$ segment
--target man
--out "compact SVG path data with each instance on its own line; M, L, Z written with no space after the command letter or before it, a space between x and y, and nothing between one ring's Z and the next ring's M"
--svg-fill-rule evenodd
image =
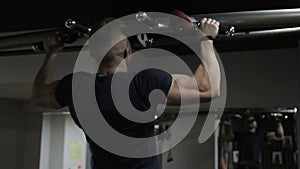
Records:
M243 131L232 132L231 124L225 121L221 127L221 140L224 146L224 141L233 140L237 142L239 148L238 165L238 169L262 169L262 162L261 160L262 156L262 152L266 145L268 141L280 140L284 140L284 131L281 123L279 118L275 118L276 127L276 131L268 132L262 129L258 129L257 121L254 115L250 115L245 117L245 130ZM278 115L282 115L279 112ZM227 125L227 130L226 128Z
M205 69L202 64L198 65L193 77L185 75L171 75L163 71L156 69L147 69L137 74L131 82L129 90L129 95L132 103L138 111L143 111L148 110L151 106L148 99L149 93L155 89L160 89L166 96L166 100L163 102L169 105L181 105L181 95L180 90L184 93L185 97L189 99L197 98L203 101L208 101L213 98L218 96L220 92L220 69L213 46L213 41L208 39L199 42L199 46L202 50L202 63L206 64ZM111 83L113 75L123 78L127 77L127 63L122 61L131 56L132 48L127 38L124 39L124 35L121 29L116 28L113 35L121 40L111 48L102 61L99 66L98 72L95 76L87 73L82 73L81 76L87 77L96 76L95 90L97 102L101 112L110 125L123 134L137 138L144 138L154 136L154 123L137 123L130 121L122 116L115 107L112 97L111 90ZM54 61L57 54L60 49L56 44L51 45L52 41L45 40L46 54L46 58L34 81L32 93L32 100L35 105L47 108L59 109L65 106L69 108L71 115L78 126L81 127L80 123L76 115L72 98L72 78L73 74L69 74L58 81L52 81L52 76ZM120 168L125 169L158 169L157 157L141 158L131 158L123 157L107 152L99 146L87 135L86 135L93 156L92 159L94 169L116 169ZM203 18L199 27L206 36L216 37L219 29L219 22L210 18ZM190 84L194 78L198 85L198 89L191 88ZM111 21L111 19L104 19L99 25L97 29Z

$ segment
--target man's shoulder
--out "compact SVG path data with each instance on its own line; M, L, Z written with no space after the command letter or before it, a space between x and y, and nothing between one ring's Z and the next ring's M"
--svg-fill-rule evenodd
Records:
M264 134L267 133L267 130L262 128L259 128L255 131L260 134Z
M257 128L255 132L254 136L258 138L265 138L267 135L267 130L266 130L262 128Z
M59 81L58 86L70 86L72 84L74 80L78 82L79 81L85 77L92 77L91 74L90 74L86 72L71 72L73 73L69 73L63 76Z
M163 70L156 68L147 68L149 69L145 69L141 71L140 72L140 73L152 75L163 74L167 74L167 72Z
M260 128L258 129L257 130L257 134L261 136L262 137L266 137L268 132L266 129Z
M171 77L171 75L165 71L157 68L147 68L149 69L145 69L139 72L138 74L139 76L144 78L153 79L153 78L156 79L156 78L159 79L167 76L170 77Z

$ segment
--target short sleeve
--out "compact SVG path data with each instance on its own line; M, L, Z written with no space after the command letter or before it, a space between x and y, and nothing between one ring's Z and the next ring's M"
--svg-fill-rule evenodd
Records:
M69 74L65 76L59 81L59 82L57 86L56 85L55 97L58 103L63 107L67 105L70 99L72 99L72 80L73 74Z
M157 89L161 91L167 96L169 92L172 82L172 76L166 72L159 69L151 68L150 69L146 69L136 74L131 82L130 87L130 99L132 103L137 109L141 111L146 110L151 107L149 100L149 96L151 92L155 89ZM159 98L156 99L156 104L163 103L165 103L165 99Z
M166 72L159 69L151 68L152 69L147 69L140 72L136 75L133 81L133 84L138 91L144 96L142 97L148 97L152 90L157 89L161 90L167 96L171 86L172 80L172 76Z

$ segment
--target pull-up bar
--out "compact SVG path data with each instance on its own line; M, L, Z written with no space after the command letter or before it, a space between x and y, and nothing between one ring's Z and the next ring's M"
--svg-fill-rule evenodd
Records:
M227 12L223 13L216 13L193 15L189 16L199 20L204 17L208 17L213 18L219 21L222 25L227 26L234 26L235 30L235 35L228 37L222 35L218 36L216 40L230 40L236 38L245 38L271 36L296 35L300 35L300 8L296 8L294 9L263 10L255 11ZM30 47L34 44L40 42L47 36L51 34L58 34L62 32L61 36L65 38L70 38L68 33L59 28L52 28L54 29L43 30L26 33L22 33L13 35L5 36L0 37L0 50L8 50L24 46L28 46ZM87 38L91 29L81 25L72 20L68 20L64 26L63 30L67 30L75 34L80 33L82 37ZM76 38L72 40L76 42Z

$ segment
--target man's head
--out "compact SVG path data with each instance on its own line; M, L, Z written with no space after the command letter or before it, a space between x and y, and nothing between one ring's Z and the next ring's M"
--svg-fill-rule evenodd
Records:
M114 22L113 26L108 30L110 31L97 31L100 29L105 25L115 20L115 18L109 17L107 17L100 21L94 22L94 23L91 28L92 30L92 36L90 39L90 46L91 54L97 61L101 58L103 57L102 61L99 65L99 69L100 73L105 74L105 75L114 73L115 69L119 66L119 68L123 69L123 72L125 68L126 70L126 65L119 65L123 60L129 56L132 52L130 43L123 31L122 27L122 23L118 21ZM114 46L109 49L109 50L105 55L104 57L98 55L103 52L98 50L100 50L99 45ZM107 37L105 38L108 40L104 42L100 42L99 38L103 36ZM114 45L113 42L118 42Z
M258 128L257 127L257 122L255 116L251 115L250 115L246 117L246 123L247 127L249 130L254 129Z

